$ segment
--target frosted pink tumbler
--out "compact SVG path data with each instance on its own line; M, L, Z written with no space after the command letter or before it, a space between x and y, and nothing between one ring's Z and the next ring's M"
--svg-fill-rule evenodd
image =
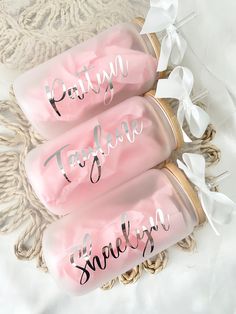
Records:
M182 144L182 134L174 114L166 103L158 101L151 93L143 97L137 96L128 99L95 117L72 129L60 136L32 150L26 157L26 171L30 182L39 199L52 213L63 215L77 210L89 202L146 170L166 160L174 150Z
M171 164L161 170L151 169L114 190L92 203L79 212L66 216L49 226L44 233L43 242L43 252L49 271L63 289L76 294L84 294L98 287L142 262L181 240L192 232L195 226L204 221L205 217L199 201L195 192L182 172L175 165Z
M138 34L141 29L140 20L136 19L133 23L126 23L117 25L101 33L95 37L75 47L24 73L17 78L13 85L16 98L22 110L35 129L46 139L52 138L74 127L129 97L143 94L152 88L158 76L156 71L159 52L159 43L155 34L143 35Z

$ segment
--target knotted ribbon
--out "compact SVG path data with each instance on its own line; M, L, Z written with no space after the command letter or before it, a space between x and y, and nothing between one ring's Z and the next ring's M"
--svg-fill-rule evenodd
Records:
M179 64L182 60L186 50L187 44L184 38L177 32L177 28L174 24L176 20L178 11L178 0L150 0L150 8L146 17L145 22L142 29L140 33L142 34L166 31L166 33L162 40L161 45L161 50L158 62L157 72L166 71L170 59L173 65Z
M190 96L193 86L194 81L192 72L188 68L178 66L170 74L168 79L160 79L157 83L157 88L155 97L160 98L174 98L179 100L179 105L177 113L177 118L182 128L183 126L184 118L187 121L190 131L196 138L200 138L204 133L210 121L209 115L201 108L198 106L193 104Z
M178 167L183 170L186 175L190 181L194 184L197 189L199 198L203 209L208 220L211 226L217 235L220 235L216 228L214 224L226 224L230 222L233 211L236 209L236 204L226 196L223 194L218 192L214 192L210 190L205 181L205 160L202 155L196 154L185 153L182 157L183 161L177 160Z

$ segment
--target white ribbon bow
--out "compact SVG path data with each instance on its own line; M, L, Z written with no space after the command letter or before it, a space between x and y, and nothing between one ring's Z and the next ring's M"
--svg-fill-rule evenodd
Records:
M160 32L166 30L166 34L163 38L161 44L161 49L157 70L158 72L165 71L168 66L169 59L171 59L172 64L176 65L181 62L185 53L187 46L185 39L177 32L177 28L173 25L176 20L178 11L178 0L150 0L150 8L146 17L145 22L142 29L140 33L143 34L156 32Z
M198 196L200 200L202 207L211 226L217 235L220 235L216 228L215 229L214 223L221 224L226 224L230 222L233 211L236 209L236 204L226 196L222 193L210 191L205 181L205 161L204 156L196 154L184 153L182 157L184 162L184 163L177 159L178 167L182 169L191 182L197 187L198 192Z
M210 121L209 115L200 107L192 103L190 96L193 86L194 81L192 72L188 68L178 66L170 74L168 79L158 79L156 93L155 97L160 98L174 98L179 100L179 105L177 113L177 118L179 122L181 127L183 127L184 117L189 125L190 132L197 138L201 138L204 133Z

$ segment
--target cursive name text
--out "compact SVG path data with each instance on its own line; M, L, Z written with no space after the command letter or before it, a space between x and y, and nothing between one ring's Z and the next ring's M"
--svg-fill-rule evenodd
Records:
M100 180L101 176L102 168L102 160L105 160L106 157L110 155L112 150L116 148L119 144L123 143L125 140L131 143L134 143L137 136L141 134L143 130L143 124L142 120L135 120L127 121L122 121L119 127L116 128L114 133L107 133L105 137L105 144L103 145L101 144L102 140L102 129L101 125L95 125L93 132L93 140L94 146L79 150L70 154L67 158L63 157L63 151L70 146L69 144L65 145L60 148L47 158L47 159L44 163L44 167L48 166L49 162L56 162L57 167L60 172L63 176L67 182L71 183L71 180L66 170L66 165L69 165L69 168L77 167L82 168L86 167L89 160L92 159L92 163L90 171L90 180L92 183L96 183Z
M114 62L109 62L109 71L103 70L95 74L95 78L91 79L91 72L93 72L94 66L90 67L84 66L79 72L75 73L78 78L73 86L67 87L64 81L59 78L55 78L52 83L51 88L49 85L45 85L45 90L47 98L50 104L58 116L62 116L56 104L61 102L67 97L74 100L83 100L90 91L97 95L101 92L101 88L105 83L104 92L104 99L103 101L105 105L109 104L112 102L114 95L114 89L113 78L120 75L124 78L128 76L128 61L123 59L119 54L115 58Z
M125 212L121 217L121 237L117 237L114 244L110 242L101 248L101 256L96 255L92 256L92 239L90 234L85 234L82 247L81 246L77 246L71 249L69 256L70 263L76 268L81 271L80 284L83 285L87 283L90 277L91 271L95 272L98 269L105 270L109 259L112 258L116 259L128 249L135 250L139 248L140 242L144 245L142 256L149 255L154 251L156 241L154 238L153 232L158 232L160 226L166 233L170 228L170 218L169 214L165 215L161 208L157 208L155 211L155 220L153 217L149 217L149 227L143 226L141 229L136 227L131 235L131 224L129 220L127 220L127 215Z

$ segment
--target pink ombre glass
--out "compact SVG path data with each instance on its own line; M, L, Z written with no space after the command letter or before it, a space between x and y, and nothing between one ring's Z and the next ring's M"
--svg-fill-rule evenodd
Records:
M38 197L45 206L55 214L64 215L70 212L75 211L110 190L125 182L146 170L166 160L170 155L181 143L181 132L173 114L165 103L159 102L151 94L144 97L137 96L128 99L95 117L70 130L64 134L32 150L26 157L26 170L28 178Z
M74 127L129 97L143 94L152 88L158 76L156 71L157 65L158 50L154 45L154 40L158 46L158 40L148 35L139 35L140 25L133 23L124 23L113 27L101 33L95 37L75 47L24 73L17 78L13 85L16 98L22 110L35 129L46 139L52 138Z
M202 222L195 206L194 199L188 194L189 190L194 194L189 182L184 186L172 171L165 168L161 170L151 169L107 194L76 213L70 214L55 222L46 229L43 239L43 253L50 272L61 287L69 292L80 295L88 292L98 287L119 275L129 270L140 263L181 240L191 233L196 225ZM176 168L180 172L175 166L171 165L172 170Z

